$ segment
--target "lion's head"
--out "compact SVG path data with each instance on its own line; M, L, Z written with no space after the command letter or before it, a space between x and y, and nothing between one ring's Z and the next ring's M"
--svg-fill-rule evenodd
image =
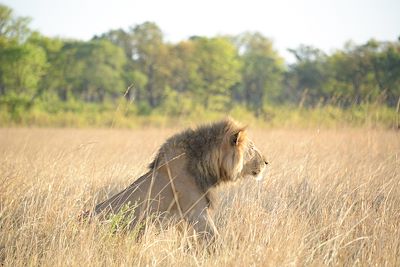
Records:
M253 177L260 181L263 177L268 163L260 152L255 146L253 142L248 138L246 128L231 119L227 120L222 122L225 126L224 138L222 138L222 142L220 148L215 150L215 157L217 160L221 179L225 181L235 181L240 178Z
M241 173L241 177L253 177L257 180L262 180L264 177L266 169L266 167L268 164L264 157L260 152L255 146L253 142L249 140L246 150L244 154L243 167Z
M154 161L150 164L150 168L154 170L164 165L166 161L171 160L179 161L185 158L187 170L195 179L200 188L206 191L210 188L224 182L235 181L243 177L251 176L260 178L265 167L266 163L263 156L255 147L252 141L248 138L246 128L232 119L228 119L206 125L201 126L196 129L189 129L181 133L175 135L168 139L165 144L161 147Z

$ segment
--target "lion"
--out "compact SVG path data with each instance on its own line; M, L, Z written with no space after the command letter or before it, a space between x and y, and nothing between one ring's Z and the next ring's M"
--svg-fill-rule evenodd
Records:
M130 216L130 227L133 227L150 216L156 215L163 218L176 218L184 220L192 226L196 234L203 236L207 240L213 239L218 233L210 215L210 211L213 205L212 190L220 184L237 181L242 178L254 177L258 180L262 177L268 163L263 156L257 149L252 141L248 138L246 128L229 118L212 124L201 126L196 129L188 129L171 137L160 147L154 159L150 164L147 172L125 189L108 199L96 205L93 211L87 211L84 216L105 216L119 213L124 207L128 207Z

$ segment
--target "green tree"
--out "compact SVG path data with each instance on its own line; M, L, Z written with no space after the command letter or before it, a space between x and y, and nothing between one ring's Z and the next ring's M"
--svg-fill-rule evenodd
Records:
M95 40L100 39L104 39L108 40L114 44L115 45L123 49L128 59L132 59L132 55L134 48L133 44L132 35L128 32L122 29L118 29L114 30L111 30L99 36L95 36L93 39Z
M189 86L195 95L200 98L206 108L216 107L214 108L219 109L225 108L228 105L232 91L233 86L240 81L240 61L235 47L227 38L210 38L198 37L192 39L194 46L194 51L192 60L194 61L195 71L191 71L190 82Z
M102 102L106 96L109 96L115 98L122 95L126 88L123 78L123 69L126 62L126 58L122 49L114 45L110 42L106 40L94 40L78 46L75 52L75 62L82 71L79 75L76 76L78 87L74 89L80 91L76 92L86 101L97 101Z
M132 52L132 57L134 62L133 67L135 71L139 71L147 77L145 86L145 90L142 91L143 96L151 107L156 107L161 103L165 96L166 82L170 74L170 70L168 66L168 47L163 42L163 35L161 29L154 23L150 22L146 22L131 28L132 44L133 49Z
M79 93L84 91L83 86L81 80L85 65L84 63L84 59L77 57L78 51L83 44L83 42L73 41L67 41L63 43L61 50L58 53L56 58L52 62L51 67L52 71L48 75L54 74L54 76L45 77L50 81L47 83L52 83L54 87L54 90L59 97L63 101L67 101L70 97L75 95L76 99L80 97Z
M336 52L330 56L329 61L331 67L330 69L333 76L333 86L332 82L327 86L331 92L339 95L346 105L353 104L359 104L363 101L371 100L377 96L379 92L379 88L376 82L377 81L374 76L372 64L372 58L374 57L372 49L368 45L362 46L357 46L350 42L345 45L345 49Z
M36 93L36 97L44 97L44 94L56 94L57 90L60 86L64 79L64 75L57 66L59 59L64 43L61 39L57 38L51 38L44 36L37 32L33 32L31 36L29 37L28 42L36 46L41 48L45 52L47 61L47 65L46 70L38 85L38 89ZM59 64L64 64L63 62Z
M92 41L87 44L87 47L82 47L82 52L86 55L85 62L85 68L83 74L83 81L86 88L85 99L91 101L97 99L102 102L106 95L116 98L122 95L127 88L123 79L123 72L126 61L126 57L122 49L107 41Z
M2 39L17 41L15 42L19 43L23 43L30 35L31 31L29 28L29 24L31 19L27 17L18 17L14 15L12 9L0 3L0 43Z
M175 45L170 48L170 58L169 62L171 73L168 83L171 88L180 93L192 94L196 90L196 86L201 82L197 81L200 78L197 72L197 67L198 65L195 58L195 53L196 47L194 42L190 40L182 41Z
M371 40L373 41L368 42L368 46L376 48L372 56L371 63L377 85L379 86L380 92L384 94L386 97L387 104L391 106L395 106L399 100L400 94L400 42L387 42L381 43Z
M12 91L18 94L24 94L33 97L37 89L40 80L44 73L46 65L46 56L44 52L41 48L28 43L27 44L19 45L12 44L5 47L0 47L0 60L2 63L0 67L2 89L3 93L7 93L7 91Z
M296 49L288 49L296 57L296 63L289 66L288 72L286 75L286 90L285 94L287 98L296 103L311 105L314 105L329 98L327 94L324 90L325 85L329 78L329 73L327 70L327 55L318 49L310 46L302 45Z
M268 102L276 102L281 95L282 81L284 69L284 61L274 49L272 41L268 39L259 33L251 33L247 32L237 37L236 41L241 55L241 59L243 62L242 71L242 83L240 87L238 87L240 98L244 98L246 104L250 108L258 115L262 112L264 104Z
M14 92L18 94L24 94L30 97L34 95L41 77L44 73L46 65L46 57L44 51L39 47L26 41L29 37L31 32L28 26L31 19L24 17L18 17L14 15L12 9L4 5L0 4L0 94L5 94L10 92Z
M106 97L115 98L123 95L126 89L126 85L123 78L124 72L124 68L126 61L126 57L122 49L105 40L93 40L89 42L64 42L61 49L52 63L52 70L50 73L54 74L57 80L53 83L59 96L63 100L67 100L70 95L85 101L94 102L102 102ZM52 77L45 77L50 80L47 84L52 84Z

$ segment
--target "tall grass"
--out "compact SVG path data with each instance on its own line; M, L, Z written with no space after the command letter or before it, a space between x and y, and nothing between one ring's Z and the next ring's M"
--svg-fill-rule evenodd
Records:
M6 102L0 99L0 127L26 126L47 127L64 127L85 128L89 127L106 128L140 128L144 126L156 127L187 126L193 121L201 122L219 119L229 115L239 120L263 127L311 128L316 127L334 128L343 126L396 128L400 127L399 121L400 115L398 109L377 103L366 103L359 105L355 105L344 108L333 105L328 105L312 107L304 107L284 105L280 106L265 106L262 112L257 116L243 105L234 105L230 109L220 110L210 110L198 105L188 105L180 106L175 103L173 108L166 106L161 106L154 109L147 107L145 112L135 105L123 99L115 103L109 102L102 104L86 103L78 101L60 102L37 102L34 106Z
M270 171L262 183L250 180L218 188L220 199L214 211L214 218L221 235L214 245L215 251L211 253L201 248L188 249L181 237L173 227L160 231L151 225L141 240L137 241L134 233L113 233L109 224L81 224L75 219L83 207L90 207L128 185L143 172L157 148L174 130L99 130L47 129L0 129L0 262L6 266L155 266L321 266L325 265L400 266L400 137L397 131L362 129L300 130L272 130L250 129L250 135L269 161Z

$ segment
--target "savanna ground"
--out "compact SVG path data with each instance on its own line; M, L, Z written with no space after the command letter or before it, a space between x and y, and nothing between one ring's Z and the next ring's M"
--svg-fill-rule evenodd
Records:
M210 253L203 249L189 249L173 227L160 232L154 227L149 227L143 238L138 243L134 233L113 232L113 224L79 224L76 219L80 211L124 188L143 172L160 144L177 130L146 129L142 130L8 129L0 129L0 265L11 266L41 265L46 266L153 266L317 266L330 265L361 266L400 266L400 135L397 131L361 128L287 130L272 129L250 129L250 135L270 162L268 175L263 182L244 181L236 185L223 187L218 190L221 198L215 209L215 221L221 235L214 245L216 250Z

